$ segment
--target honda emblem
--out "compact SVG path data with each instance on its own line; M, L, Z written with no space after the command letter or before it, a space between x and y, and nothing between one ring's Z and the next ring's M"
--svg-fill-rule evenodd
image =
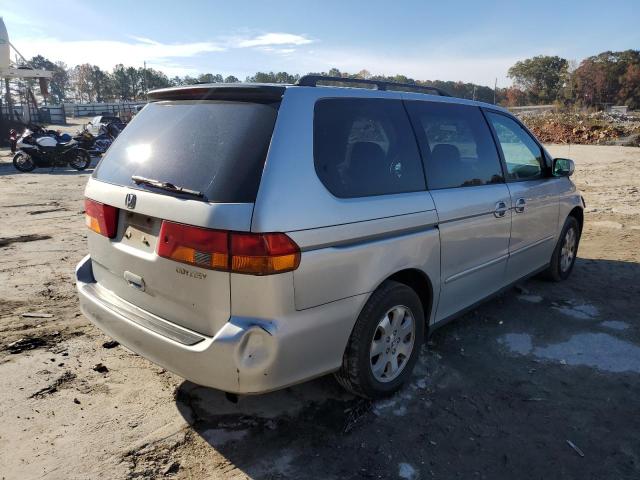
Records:
M125 201L126 207L130 209L134 209L136 205L136 201L137 199L135 194L129 193L127 193Z

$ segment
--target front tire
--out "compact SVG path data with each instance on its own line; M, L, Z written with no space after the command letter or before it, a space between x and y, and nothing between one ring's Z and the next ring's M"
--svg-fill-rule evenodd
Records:
M404 284L388 280L374 292L365 305L358 317L344 354L342 366L335 376L339 383L347 390L357 395L372 399L388 396L399 390L410 377L418 357L424 336L425 324L424 313L420 299L414 290Z
M91 158L87 151L82 149L78 149L76 156L73 160L69 162L70 166L79 171L86 170L84 169L88 168L91 162Z
M573 269L577 255L581 232L578 222L574 216L569 216L565 222L555 249L554 250L549 266L545 272L545 277L552 281L558 282L567 279L570 275Z
M13 158L13 164L16 169L22 172L29 172L33 171L36 167L35 163L32 157L25 152L19 151Z

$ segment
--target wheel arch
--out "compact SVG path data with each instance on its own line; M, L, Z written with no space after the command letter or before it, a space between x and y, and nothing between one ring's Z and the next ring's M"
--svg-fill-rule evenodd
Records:
M396 272L385 279L376 289L386 281L395 281L406 285L415 291L419 297L422 305L425 319L425 334L428 333L431 314L433 306L433 285L428 275L423 271L416 268L410 268Z
M581 233L583 229L584 219L584 213L582 208L578 206L576 206L570 211L568 216L570 216L575 217L579 225L580 230L580 234Z

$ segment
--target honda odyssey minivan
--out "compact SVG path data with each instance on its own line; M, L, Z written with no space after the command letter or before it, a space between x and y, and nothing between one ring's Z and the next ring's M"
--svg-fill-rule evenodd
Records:
M150 101L115 141L90 178L85 190L89 253L76 268L77 284L82 311L94 324L129 349L195 383L238 394L254 394L278 389L332 372L347 390L372 399L398 390L410 376L425 336L447 321L524 278L542 272L555 281L567 279L573 268L583 223L583 199L569 178L574 168L572 160L553 159L521 122L499 106L454 98L437 89L373 81L306 76L295 85L247 84L205 84L159 90L149 93ZM339 82L356 88L318 85L326 81Z

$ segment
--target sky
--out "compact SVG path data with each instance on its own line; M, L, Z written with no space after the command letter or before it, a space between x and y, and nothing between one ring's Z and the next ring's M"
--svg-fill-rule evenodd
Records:
M146 60L148 66L162 70L169 76L208 73L236 76L241 79L258 71L284 71L302 74L312 71L327 71L333 67L352 73L365 69L374 74L403 74L415 79L464 81L492 86L497 78L498 86L508 86L507 70L517 61L537 55L557 55L577 61L606 50L640 49L640 0L526 1L423 1L417 0L317 1L218 1L66 0L30 0L16 8L16 0L0 0L0 14L4 19L12 44L27 58L37 54L71 65L90 63L110 71L116 63L141 67Z

